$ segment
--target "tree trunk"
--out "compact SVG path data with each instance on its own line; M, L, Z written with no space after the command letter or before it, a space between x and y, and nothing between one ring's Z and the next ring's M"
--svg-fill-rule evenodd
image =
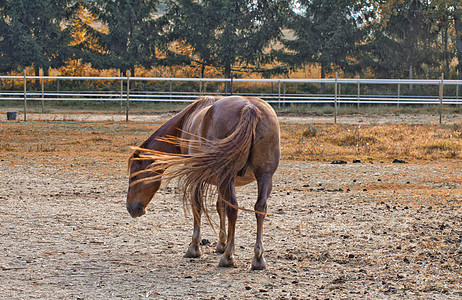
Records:
M224 74L225 78L227 79L231 78L231 66L229 63L225 65ZM227 95L231 94L230 85L231 87L230 82L226 81L225 84L225 95Z
M204 78L205 72L205 64L202 64L201 67L201 78Z
M413 69L412 64L409 68L409 79L413 79ZM413 91L413 86L411 83L409 86L409 91L411 95Z
M35 86L36 90L40 90L41 89L40 80L41 79L35 79ZM40 68L36 66L35 68L34 66L35 76L40 76Z
M321 63L321 79L324 79L325 77L325 69L323 65ZM321 83L321 94L325 94L325 83Z
M462 24L460 19L459 18L455 18L455 22L456 40L457 55L458 61L458 67L459 79L462 79L462 36L461 38L462 32Z
M120 73L121 77L125 77L128 75L128 71L130 70L124 69L120 69ZM130 77L132 77L132 74L130 74Z
M445 26L443 30L443 37L442 37L444 48L444 73L448 75L449 77L449 72L450 64L449 60L448 39L448 28L445 24ZM445 23L447 23L446 21Z

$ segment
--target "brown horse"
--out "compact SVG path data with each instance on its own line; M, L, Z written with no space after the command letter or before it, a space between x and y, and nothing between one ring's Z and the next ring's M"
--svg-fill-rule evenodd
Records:
M162 178L181 178L184 200L190 202L194 218L194 227L192 241L184 257L194 258L200 257L200 233L201 213L205 212L208 218L205 202L210 185L217 185L218 199L216 205L220 221L220 228L216 252L223 253L219 266L228 267L233 265L234 242L238 205L235 193L235 186L245 185L256 180L258 188L258 197L254 207L257 221L257 232L252 269L265 269L262 240L263 222L267 209L267 200L272 188L272 177L278 166L280 157L280 148L279 125L276 114L269 104L259 98L233 96L229 97L201 97L164 124L133 152L129 160L129 169L130 175L126 206L133 218L144 215L146 207L160 187ZM226 226L225 212L228 220L228 229L226 235Z

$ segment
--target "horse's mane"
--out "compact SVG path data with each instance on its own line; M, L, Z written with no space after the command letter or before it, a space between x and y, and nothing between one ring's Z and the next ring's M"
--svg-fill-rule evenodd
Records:
M139 159L141 153L151 150L159 150L157 146L157 142L167 136L176 136L179 138L182 126L187 118L191 115L192 112L212 104L224 97L203 96L198 98L195 102L189 105L172 118L163 124L138 147L133 147L133 151L128 160L128 170L129 172L133 161ZM170 151L163 150L164 153L180 153L178 145L174 143L169 143L171 147Z
M205 107L211 105L222 98L224 97L205 96L200 97L194 102L189 105L172 118L165 123L148 138L140 147L143 148L148 148L151 143L156 141L159 137L166 136L165 132L173 132L166 135L178 136L184 123L187 119L192 113Z

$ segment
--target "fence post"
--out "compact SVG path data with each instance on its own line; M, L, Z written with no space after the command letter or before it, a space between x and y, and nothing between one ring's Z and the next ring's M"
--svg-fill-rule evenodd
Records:
M42 102L41 100L42 104L42 113L44 113L44 79L42 76L41 81L41 90Z
M233 81L234 75L232 72L231 76L230 87L230 96L234 95L233 94Z
M443 90L444 86L443 83L444 77L444 73L442 73L441 76L439 90L439 102L440 100L439 107L439 123L442 124L442 114L443 96Z
M358 81L357 88L358 96L357 107L359 110L360 104L360 93L361 95L360 90L360 75L357 76Z
M286 83L284 80L283 85L283 101L286 101Z
M119 74L121 78L120 81L120 113L124 112L123 111L123 83L124 81L122 77L124 75L120 74Z
M337 75L338 76L337 72L335 72L335 105L334 122L336 125L337 121L337 105L338 89L338 79Z
M126 91L127 96L126 101L126 122L128 122L129 118L129 92L130 88L129 81L130 72L128 69L126 72L127 77L126 75L126 86L127 93Z
M281 85L280 76L279 74L278 83L278 108L280 109L281 93Z
M397 102L397 106L399 109L399 105L400 103L399 104L400 100L400 90L401 84L398 84L398 95Z
M24 120L26 123L27 119L27 85L26 70L24 70L24 78L23 82L24 90Z

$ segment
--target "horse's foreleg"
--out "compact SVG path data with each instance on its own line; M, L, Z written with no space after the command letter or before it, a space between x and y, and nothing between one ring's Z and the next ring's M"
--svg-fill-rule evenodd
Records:
M201 200L202 202L201 196L200 189L201 188L197 187L194 194L192 201L192 209L194 221L194 226L192 240L186 253L183 257L190 258L197 258L201 256L201 251L199 246L201 239L200 231L201 219L201 205L202 207Z
M262 240L263 228L263 223L267 209L267 198L268 198L272 188L272 174L267 174L257 178L258 190L258 198L256 203L254 207L256 211L262 213L256 213L257 225L257 231L256 242L254 248L254 257L252 263L252 270L261 270L266 268L265 260L263 257L263 244Z
M235 236L235 226L238 212L237 209L232 207L226 204L226 213L228 220L228 229L227 240L224 251L219 264L220 267L230 267L234 265L234 261L233 256L235 248L234 238ZM220 196L231 204L237 207L237 202L234 189L234 184L230 183L225 186L220 188L219 196Z
M219 226L218 242L216 248L216 252L221 254L224 253L226 241L226 223L225 208L225 204L219 196L217 200L216 206L219 217L220 227Z

